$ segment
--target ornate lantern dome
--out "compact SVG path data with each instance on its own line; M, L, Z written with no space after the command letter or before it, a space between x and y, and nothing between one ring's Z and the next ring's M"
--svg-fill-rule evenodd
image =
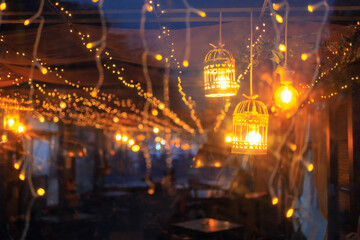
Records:
M227 97L236 95L239 88L235 78L235 60L230 52L225 49L223 49L223 45L220 45L217 47L211 44L215 48L209 51L205 57L204 64L204 77L205 97Z
M267 108L261 101L256 100L257 96L248 97L248 100L243 101L238 104L235 109L233 116L233 134L232 149L232 153L245 154L267 154L267 144L268 124L269 116Z

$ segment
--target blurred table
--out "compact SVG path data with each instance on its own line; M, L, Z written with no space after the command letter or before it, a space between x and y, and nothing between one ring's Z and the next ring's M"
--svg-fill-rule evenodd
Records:
M230 221L224 221L211 218L204 218L196 220L195 220L178 223L173 224L174 226L182 228L196 231L204 233L212 233L229 230L242 227L241 225L229 222Z

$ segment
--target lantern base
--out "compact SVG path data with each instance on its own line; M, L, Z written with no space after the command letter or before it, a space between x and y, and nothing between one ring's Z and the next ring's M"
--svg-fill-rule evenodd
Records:
M205 95L207 97L230 97L236 95L236 93L210 93Z
M267 153L267 149L240 149L232 148L231 151L231 153L235 154L239 154L254 155L266 155Z

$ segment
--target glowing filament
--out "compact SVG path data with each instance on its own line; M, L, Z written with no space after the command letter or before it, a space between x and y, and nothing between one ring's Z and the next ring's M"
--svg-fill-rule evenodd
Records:
M281 94L281 98L282 102L286 103L287 104L291 101L292 97L292 93L287 89L284 89Z
M223 74L221 75L217 78L217 82L219 83L221 89L225 89L227 88L227 84L230 80L228 77Z
M282 23L283 23L283 18L279 15L277 13L276 17L275 17L277 22Z
M261 137L260 133L254 130L250 131L252 132L249 132L246 138L246 142L247 142L251 145L256 145L260 143L261 141Z
M134 152L138 152L140 150L140 146L139 145L136 145L132 146L132 151Z
M161 54L156 54L155 57L156 60L161 61L162 59L163 58Z
M4 2L0 4L0 10L2 11L6 9L6 3Z
M288 210L286 214L286 217L289 218L293 216L294 210L295 209L292 208L288 209Z
M117 133L115 137L116 141L121 141L122 137L121 134L118 133L118 135Z
M39 188L38 190L37 188L37 193L39 196L43 196L45 194L45 190L43 188Z

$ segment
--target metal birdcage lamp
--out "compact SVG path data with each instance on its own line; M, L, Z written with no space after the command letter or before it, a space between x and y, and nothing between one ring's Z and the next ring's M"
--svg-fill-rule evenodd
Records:
M233 130L232 149L232 153L243 154L267 154L267 144L268 126L269 116L268 111L266 105L257 99L258 95L253 95L252 88L252 69L253 63L252 54L252 40L253 36L252 31L252 12L251 15L251 34L250 57L250 96L243 95L248 99L241 102L236 106L233 116Z
M247 97L249 99L239 103L236 107L233 116L233 134L232 149L232 153L245 154L267 154L267 143L268 123L269 117L268 113L267 108L261 101L256 100L257 96L256 94L255 96Z
M236 95L239 88L239 86L235 78L235 60L232 55L228 50L224 49L224 45L221 40L221 22L222 16L220 11L220 38L219 45L217 46L209 44L215 48L211 50L206 54L204 61L204 79L205 97L227 97Z

